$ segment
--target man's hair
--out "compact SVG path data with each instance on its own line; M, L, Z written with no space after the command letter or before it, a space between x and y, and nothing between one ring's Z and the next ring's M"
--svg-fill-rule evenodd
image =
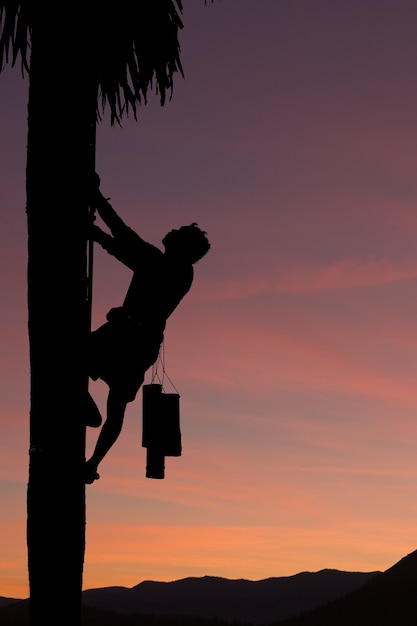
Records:
M203 257L210 249L210 245L205 231L201 230L195 222L187 226L183 226L178 230L184 243L184 250L186 253L187 258L191 263L195 263Z

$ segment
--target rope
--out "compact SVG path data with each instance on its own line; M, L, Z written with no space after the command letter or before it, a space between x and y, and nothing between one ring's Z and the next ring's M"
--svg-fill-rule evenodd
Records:
M88 311L87 310L88 320L88 330L91 331L92 315L92 305L93 283L93 271L94 249L94 242L92 237L90 236L88 240L87 253L87 286L86 295ZM89 208L89 220L91 225L93 222L95 209L91 205Z
M91 332L92 312L93 271L94 242L92 236L88 237L87 250L87 278L86 295L88 322L88 331ZM91 185L94 179L96 171L95 163L96 159L96 137L97 131L96 108L98 89L98 84L96 87L96 96L94 100L94 114L90 126L89 157L90 162L89 183ZM90 203L88 210L88 227L90 228L94 221L95 207Z
M166 372L165 365L165 345L163 341L160 347L158 358L154 365L152 366L152 370L151 383L154 383L157 379L161 385L162 389L164 388L165 377L179 396L179 392L175 385ZM161 369L161 375L159 369Z
M87 258L86 276L87 282L86 286L87 328L87 334L91 334L92 318L92 304L93 282L94 243L91 233L87 241L87 248L86 252ZM95 163L96 157L96 131L97 123L96 116L97 90L94 102L94 114L90 126L89 156L90 162L90 168L89 177L90 185L96 171ZM88 222L87 227L90 231L94 220L95 207L90 202L88 209ZM89 377L87 372L86 385L87 393L89 388ZM98 90L98 85L96 89Z

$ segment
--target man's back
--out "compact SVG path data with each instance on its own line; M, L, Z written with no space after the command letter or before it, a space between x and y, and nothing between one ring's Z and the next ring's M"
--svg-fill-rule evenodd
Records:
M151 265L138 268L134 273L124 301L123 306L143 324L148 327L156 327L162 330L165 326L166 321L189 290L193 281L193 265L182 262L176 262L168 258L161 252Z

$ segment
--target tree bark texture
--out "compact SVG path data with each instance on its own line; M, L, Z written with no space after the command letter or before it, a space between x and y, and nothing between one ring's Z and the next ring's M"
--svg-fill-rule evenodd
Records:
M29 475L27 495L27 532L30 597L30 622L32 626L55 624L74 626L81 624L81 602L85 539L85 487L83 476L85 453L85 432L83 404L88 385L87 364L88 308L86 296L87 286L88 189L94 171L96 92L94 72L89 61L91 48L87 23L80 25L81 2L77 16L77 3L73 3L74 13L66 13L62 6L69 3L39 2L31 39L32 48L29 89L27 158L28 298L28 323L30 354L30 432Z

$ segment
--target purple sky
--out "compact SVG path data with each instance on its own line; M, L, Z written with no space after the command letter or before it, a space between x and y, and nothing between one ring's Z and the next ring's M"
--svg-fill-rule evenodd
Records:
M168 460L165 481L145 479L145 452L141 445L141 393L128 408L124 431L101 468L101 479L87 490L87 539L84 586L134 585L145 579L168 580L207 574L255 580L327 567L361 572L387 568L414 549L417 514L417 296L417 206L417 38L415 32L417 6L414 0L224 0L205 6L203 0L186 0L180 37L185 78L177 77L172 100L162 108L154 95L139 113L139 121L127 120L122 128L110 127L107 114L97 133L97 167L104 191L125 221L156 246L169 229L195 221L208 233L213 249L196 267L194 288L168 322L165 345L167 373L180 392L183 457ZM28 596L25 535L28 431L28 350L26 324L26 230L25 213L26 85L17 69L0 74L1 267L0 454L0 595ZM121 304L131 274L99 248L95 254L93 327L103 323L108 308ZM106 387L97 381L90 390L103 408ZM95 430L88 437L88 450L95 444Z

